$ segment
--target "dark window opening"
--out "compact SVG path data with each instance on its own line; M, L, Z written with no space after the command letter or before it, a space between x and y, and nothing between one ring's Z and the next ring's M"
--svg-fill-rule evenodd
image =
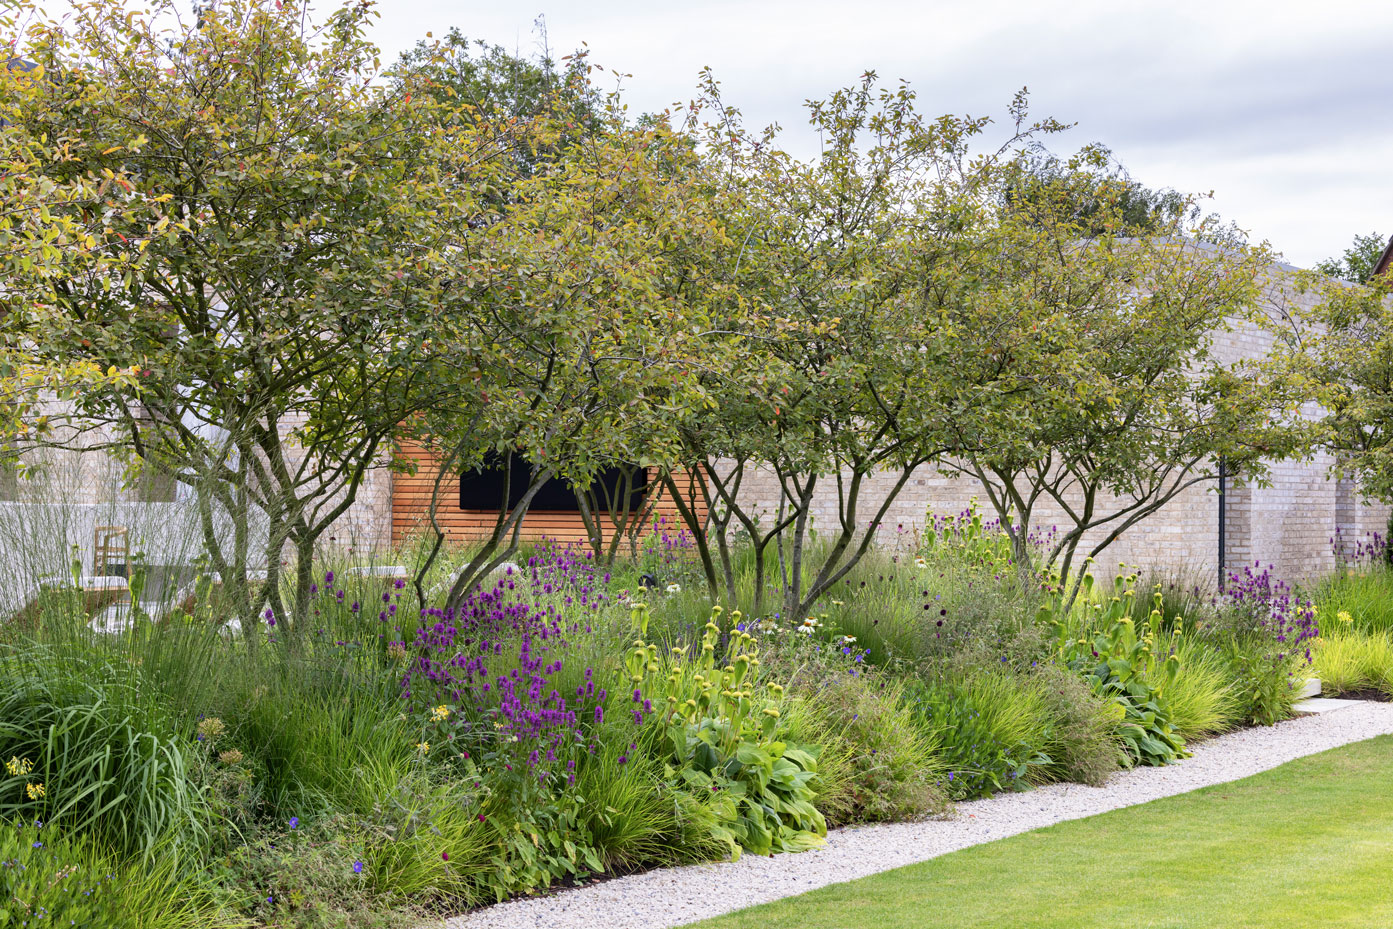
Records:
M502 458L497 458L478 471L464 472L460 478L460 509L495 511L502 506L505 478ZM579 511L579 505L572 485L559 478L552 478L539 488L530 505L530 511ZM624 484L624 468L616 466L601 470L592 485L599 507L604 510L607 500L617 500ZM531 465L520 456L514 455L511 460L508 500L506 506L510 510L517 506L527 491L531 478ZM646 469L638 469L633 475L630 509L638 509L646 489L648 477Z

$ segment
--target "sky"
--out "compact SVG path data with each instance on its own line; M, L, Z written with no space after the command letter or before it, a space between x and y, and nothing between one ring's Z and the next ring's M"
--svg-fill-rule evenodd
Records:
M1028 86L1034 114L1077 124L1069 134L1050 141L1060 153L1094 141L1108 145L1136 181L1214 197L1206 206L1303 267L1343 251L1356 234L1393 234L1393 4L1350 0L1241 2L1234 0L1147 2L948 0L833 2L829 0L665 3L660 0L491 0L380 0L373 36L389 61L430 32L441 36L450 28L527 55L541 49L536 20L543 16L551 53L562 56L586 43L592 62L624 76L625 97L635 112L658 111L692 96L700 68L711 65L729 102L741 108L750 126L778 122L785 130L783 146L798 155L816 155L817 138L807 129L803 103L854 82L868 69L890 82L909 80L925 112L985 115L1003 119L1013 92Z
M470 2L390 0L382 5L374 38L391 57L432 30L439 36L454 25L470 36L532 54L539 48L533 21L543 15L552 53L563 54L587 42L592 62L622 73L631 108L648 112L691 97L699 69L709 65L752 126L778 122L788 133L784 146L798 154L816 154L801 104L852 82L869 69L888 81L909 80L926 112L1002 117L1014 90L1029 87L1033 113L1078 124L1050 146L1064 151L1092 141L1109 145L1133 178L1148 185L1214 195L1210 208L1281 251L1288 261L1303 267L1344 250L1356 234L1393 235L1393 4L1328 0L1321 2L1092 2L1043 3L1018 0L803 2L633 2L629 0Z

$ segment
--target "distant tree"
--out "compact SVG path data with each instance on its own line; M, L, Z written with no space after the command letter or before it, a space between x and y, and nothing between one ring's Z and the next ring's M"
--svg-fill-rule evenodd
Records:
M1334 278L1358 284L1366 284L1370 282L1378 262L1388 243L1388 238L1375 231L1367 235L1356 235L1350 247L1338 258L1329 258L1318 262L1313 269Z
M1007 203L1047 191L1053 196L1067 198L1067 205L1057 211L1076 224L1087 234L1096 235L1106 231L1104 225L1122 223L1129 229L1140 232L1153 232L1185 218L1198 219L1198 201L1170 188L1152 189L1133 179L1113 157L1111 150L1104 146L1094 145L1089 148L1088 165L1041 151L1024 160L1021 180L1005 186L1003 200Z
M402 55L393 72L398 81L408 80L432 86L435 94L450 102L449 118L500 124L529 122L546 116L553 123L544 145L536 136L517 137L513 152L513 167L519 175L530 174L539 164L551 161L589 135L612 128L605 97L590 80L593 66L583 50L564 57L559 67L545 44L545 30L541 30L541 51L530 57L506 50L501 46L468 37L457 28L452 28L443 38L423 40ZM506 190L499 197L506 200Z

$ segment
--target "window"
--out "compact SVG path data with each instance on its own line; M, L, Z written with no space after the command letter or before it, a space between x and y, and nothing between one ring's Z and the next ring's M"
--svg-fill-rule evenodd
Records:
M494 458L480 471L465 472L460 479L460 510L498 510L502 503L505 474L501 458ZM579 504L572 486L556 477L541 485L529 508L536 511L579 511ZM512 459L507 506L510 510L520 502L530 483L531 465L520 456L514 455ZM618 494L623 482L623 468L613 467L601 471L596 478L596 483L604 486L611 497ZM634 476L633 495L637 504L646 489L647 471L641 468ZM605 500L605 494L600 492L600 499Z

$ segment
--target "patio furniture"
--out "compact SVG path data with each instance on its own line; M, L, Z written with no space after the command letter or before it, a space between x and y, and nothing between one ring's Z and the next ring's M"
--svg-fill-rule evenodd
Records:
M93 569L94 575L105 576L113 574L114 570L119 566L119 576L128 576L129 568L129 533L126 526L99 525L94 528Z

